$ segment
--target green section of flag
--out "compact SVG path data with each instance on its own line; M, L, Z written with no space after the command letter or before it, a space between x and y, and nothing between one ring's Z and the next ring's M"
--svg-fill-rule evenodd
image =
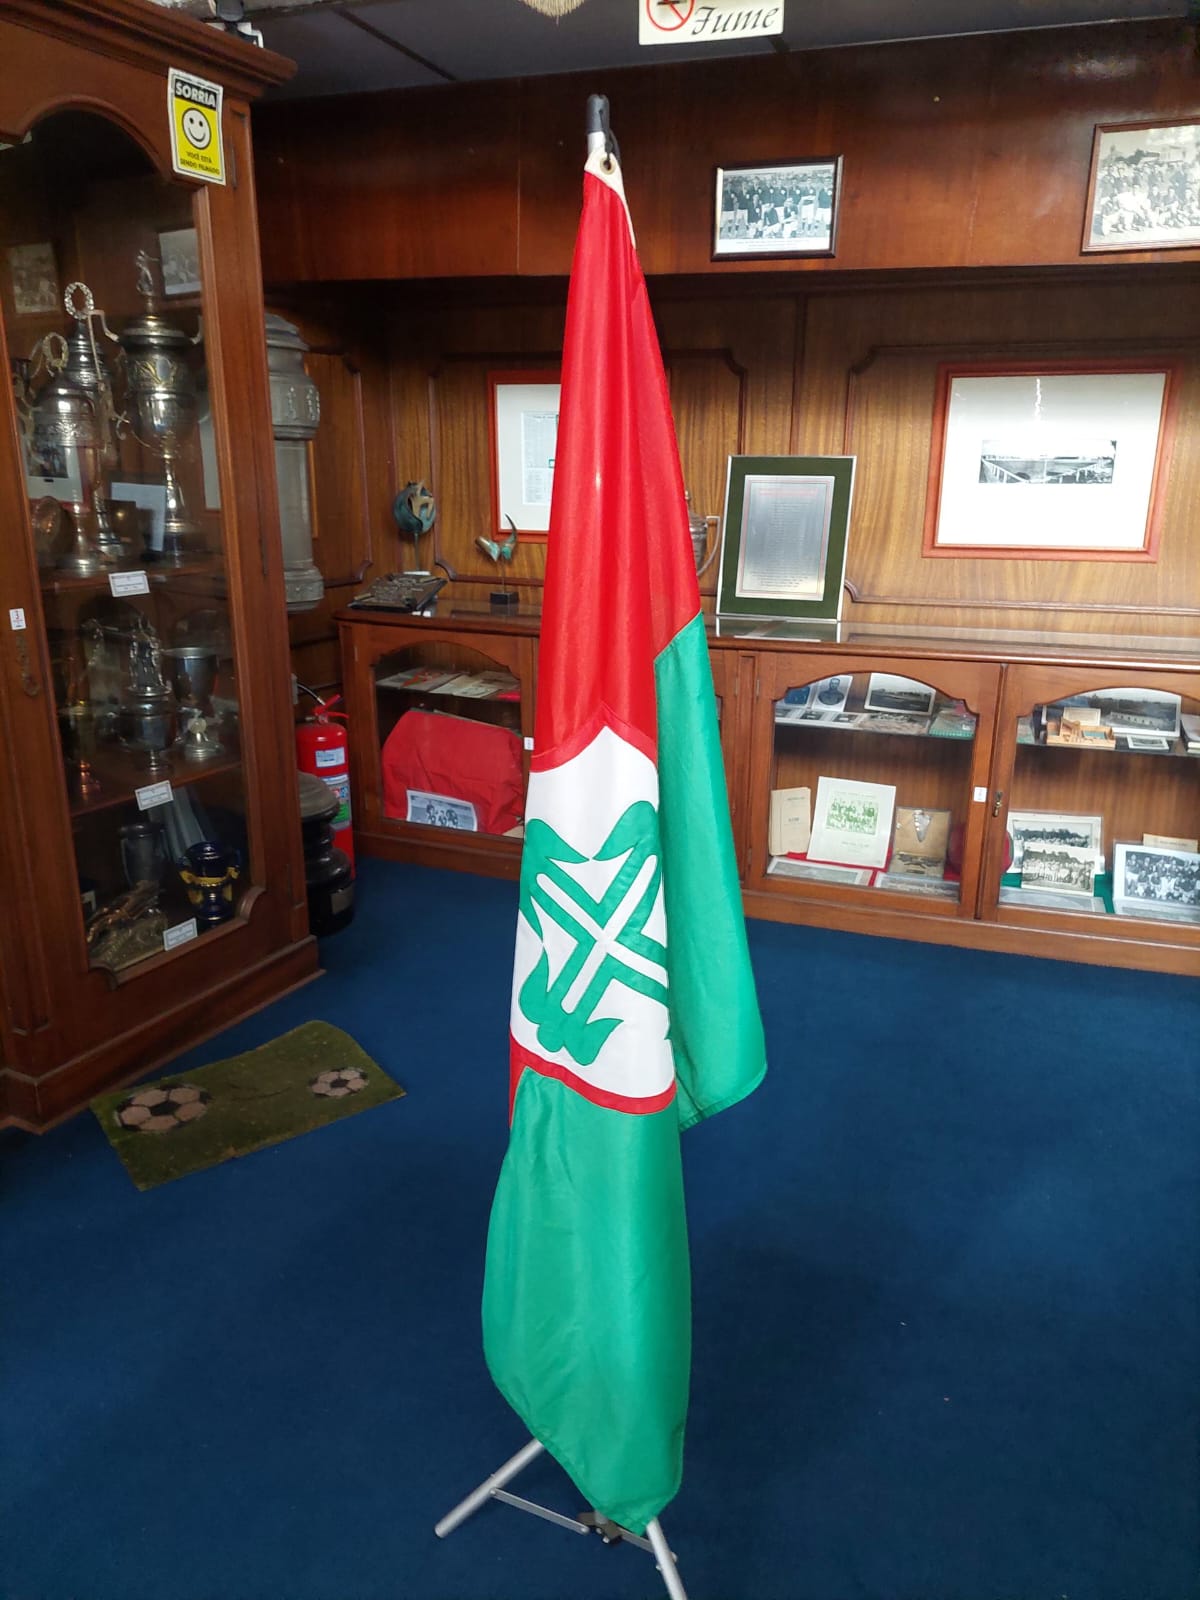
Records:
M595 1509L638 1533L679 1488L690 1366L690 1281L676 1105L638 1117L596 1106L558 1081L525 1070L517 1092L510 1140L492 1209L483 1304L484 1350L492 1376L503 1396L566 1470Z
M750 1093L765 1072L763 1034L749 964L703 622L698 615L656 660L659 806L637 806L639 827L616 832L603 853L630 866L654 854L665 897L670 1035L677 1077L677 1096L664 1110L643 1116L599 1106L557 1080L526 1069L519 1080L509 1144L492 1210L483 1301L484 1349L492 1376L504 1397L564 1467L596 1510L639 1533L679 1488L690 1371L690 1285L679 1131ZM569 857L582 862L544 823L533 822L527 835L522 877L522 914L536 929L550 904L539 883ZM606 980L605 1013L615 1012L615 985ZM574 982L575 968L568 958L557 981ZM559 899L570 905L570 882L563 879ZM550 969L534 972L543 988Z
M658 719L658 764L662 865L668 935L667 961L671 1000L671 1038L677 1076L680 1126L686 1128L747 1096L765 1074L765 1044L750 965L703 618L698 614L659 656L655 664Z

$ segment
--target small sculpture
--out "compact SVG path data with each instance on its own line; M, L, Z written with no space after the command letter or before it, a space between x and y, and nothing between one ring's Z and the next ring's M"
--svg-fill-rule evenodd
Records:
M519 541L519 532L511 516L505 515L512 531L502 543L480 535L476 540L476 547L501 568L502 591L492 591L490 598L491 604L498 608L516 606L519 602L519 596L509 588L503 573L503 564L512 561Z
M432 529L437 515L436 499L423 482L409 482L397 495L393 504L393 516L401 533L412 537L414 545L414 559L419 570L421 536Z

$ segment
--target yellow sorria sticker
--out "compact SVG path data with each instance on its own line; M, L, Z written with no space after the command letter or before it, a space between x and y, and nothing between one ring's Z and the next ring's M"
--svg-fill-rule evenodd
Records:
M168 105L174 170L182 175L220 184L225 183L221 129L222 87L176 69L170 69L168 76Z

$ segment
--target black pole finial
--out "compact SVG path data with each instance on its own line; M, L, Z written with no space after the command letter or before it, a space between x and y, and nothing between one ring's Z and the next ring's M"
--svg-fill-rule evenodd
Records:
M609 116L609 102L606 96L598 94L591 94L587 101L585 132L589 138L595 134L603 134L605 151L611 157L620 160L619 148L611 130Z

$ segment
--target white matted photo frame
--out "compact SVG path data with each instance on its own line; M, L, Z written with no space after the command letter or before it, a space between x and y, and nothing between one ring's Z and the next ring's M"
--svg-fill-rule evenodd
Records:
M515 527L524 538L544 541L549 529L560 398L560 372L556 369L489 371L489 422L492 477L492 519L494 536L507 538Z
M942 363L938 366L926 507L924 555L943 556L1149 561L1156 560L1163 496L1174 435L1181 364L1176 357L1015 362Z
M723 616L790 618L836 623L840 617L856 457L730 456L728 463L716 610Z
M1099 124L1095 127L1081 250L1085 253L1200 247L1200 123L1200 119Z
M834 256L835 252L842 160L841 156L804 158L777 163L717 167L715 175L713 254L713 260L764 257Z
M1200 922L1200 854L1189 851L1147 846L1130 842L1116 842L1114 846L1113 885L1114 908L1118 914L1171 917Z

